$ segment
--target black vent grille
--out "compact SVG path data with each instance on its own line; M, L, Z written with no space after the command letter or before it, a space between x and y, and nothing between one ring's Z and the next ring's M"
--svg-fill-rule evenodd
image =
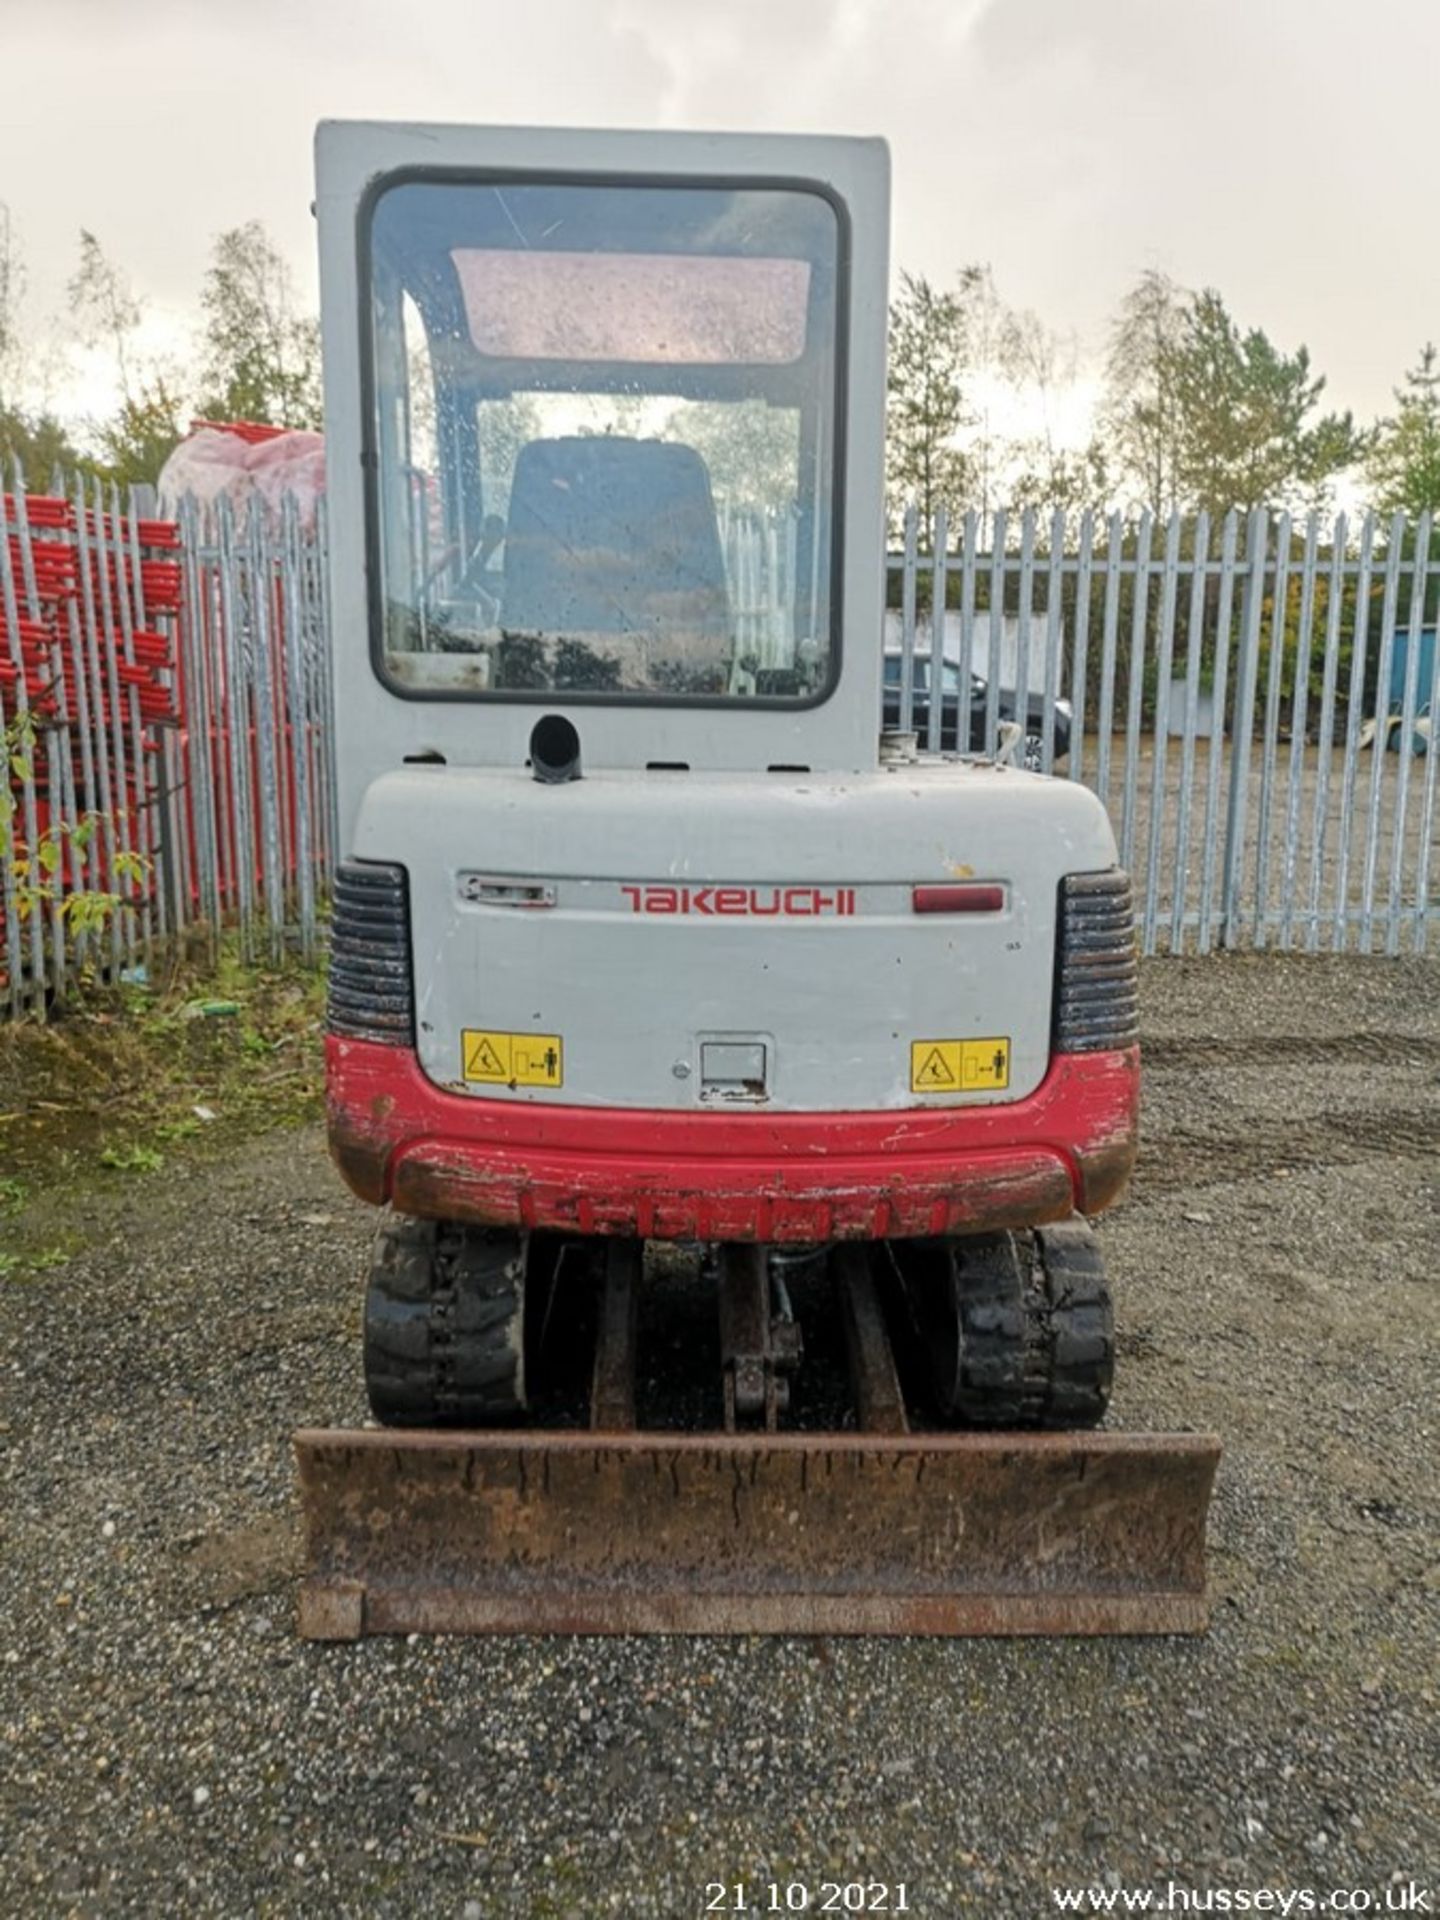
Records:
M1104 872L1067 876L1060 885L1053 1047L1068 1053L1120 1049L1134 1045L1138 1038L1137 970L1130 876L1118 868Z
M347 860L338 867L334 884L326 1025L331 1033L409 1046L414 1040L414 1014L407 875L403 866Z

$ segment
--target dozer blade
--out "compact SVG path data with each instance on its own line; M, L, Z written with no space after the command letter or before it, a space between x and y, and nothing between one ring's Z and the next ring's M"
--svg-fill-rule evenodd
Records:
M941 1634L1195 1633L1206 1627L1203 1538L1219 1443L1211 1436L1110 1433L832 1433L442 1432L302 1431L296 1436L308 1569L301 1594L300 1633L336 1640L383 1632Z

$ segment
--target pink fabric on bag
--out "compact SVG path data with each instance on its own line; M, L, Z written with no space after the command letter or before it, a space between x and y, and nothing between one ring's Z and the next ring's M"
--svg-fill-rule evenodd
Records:
M264 429L238 422L234 428L198 422L170 455L159 476L158 489L162 512L172 512L187 495L207 506L226 496L231 500L238 524L244 524L253 503L258 501L271 523L278 523L284 496L291 493L297 501L302 527L313 528L318 500L325 490L324 435L304 429Z

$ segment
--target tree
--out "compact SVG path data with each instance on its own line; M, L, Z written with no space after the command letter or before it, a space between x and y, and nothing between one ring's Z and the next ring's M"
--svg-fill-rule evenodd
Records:
M783 509L794 507L800 483L797 426L794 416L788 409L770 407L765 401L753 398L722 405L680 403L666 420L660 434L693 447L704 458L716 498L731 507L744 510Z
M1403 387L1395 389L1396 414L1377 423L1366 472L1375 493L1375 504L1386 513L1401 512L1414 516L1440 510L1440 373L1435 345L1427 342L1416 366L1406 372Z
M1115 472L1129 481L1139 499L1158 517L1174 508L1178 423L1172 377L1182 341L1187 295L1161 271L1148 268L1126 296L1110 330L1103 411L1104 435Z
M142 382L131 396L123 399L115 415L96 430L103 474L124 489L140 485L154 485L166 460L183 434L180 403L167 384L164 374L156 373Z
M7 488L17 460L30 489L48 489L57 470L64 477L79 471L92 471L92 465L72 443L60 422L48 412L26 412L15 406L0 406L0 481Z
M1050 331L1033 311L1012 309L999 302L991 288L996 314L994 371L1008 391L1013 415L1020 417L1022 407L1037 415L1035 432L996 440L997 467L1004 476L1008 506L1074 510L1087 504L1104 485L1105 465L1100 447L1093 441L1084 449L1069 448L1057 442L1054 417L1057 395L1076 381L1075 342Z
M19 316L25 282L24 265L14 233L8 206L0 201L0 413L16 404L16 393L20 377L21 345Z
M1013 317L1000 296L990 266L971 265L962 269L958 278L964 314L967 369L963 442L967 503L976 506L985 521L999 504L1009 504L1008 474L1013 463L1013 442L997 425L997 417L1013 410L1006 405Z
M908 460L897 443L897 406L891 398L891 473L904 466L904 487L891 478L893 513L913 496L928 521L938 505L976 507L985 519L998 507L1078 507L1090 502L1104 486L1104 468L1097 449L1062 446L1055 429L1059 403L1075 382L1075 346L1027 310L1005 304L989 267L962 268L953 296L937 296L923 280L906 280L912 324L903 333L896 315L891 320L891 387L894 391L899 345L913 346L923 372L944 371L940 393L928 397L919 379L903 382L919 424L936 424L928 445L921 433ZM937 485L925 486L924 454L939 454Z
M1049 445L1043 441L1024 443L1018 450L1021 458L1011 471L1007 486L1007 504L1019 510L1032 505L1040 514L1062 508L1066 513L1081 511L1109 495L1109 470L1103 443L1095 437L1083 448L1078 450Z
M1174 421L1173 472L1176 496L1183 505L1221 517L1230 509L1319 504L1335 474L1362 458L1368 443L1348 412L1311 419L1326 384L1323 377L1312 375L1306 347L1284 355L1259 328L1242 333L1216 291L1206 290L1192 298L1184 310L1177 340L1162 356Z
M938 291L923 277L902 273L900 297L891 305L890 318L886 461L889 510L896 523L910 501L919 507L921 541L927 538L939 505L958 506L965 492L969 464L956 439L968 418L961 387L967 359L967 324L963 294Z
M297 313L290 271L259 221L252 221L218 235L200 298L204 315L202 379L206 396L200 409L208 417L294 427L318 427L321 419L319 338L317 321Z
M112 354L122 403L131 400L133 374L133 337L141 321L144 308L122 273L110 262L92 231L80 230L80 263L68 286L69 303L80 339L89 348L107 347Z
M109 260L94 233L81 229L80 264L67 289L78 337L89 347L109 349L120 399L112 416L89 427L98 458L92 463L103 476L125 488L155 482L165 461L181 435L181 408L173 377L153 362L141 362L137 354L136 336L144 316L144 306L121 271Z

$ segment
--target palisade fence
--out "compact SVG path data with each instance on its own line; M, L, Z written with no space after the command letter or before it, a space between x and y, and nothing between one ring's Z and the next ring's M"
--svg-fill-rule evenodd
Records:
M1427 947L1436 770L1430 724L1440 686L1440 552L1433 556L1431 522L1232 514L1222 520L1003 512L924 527L912 509L888 566L885 724L936 750L1020 753L1010 722L1023 710L1045 771L1090 785L1108 806L1135 890L1143 950L1178 953L1242 947L1398 953ZM336 848L324 508L308 521L292 499L276 514L186 503L173 521L155 520L91 481L27 497L18 480L0 500L0 723L10 758L0 800L0 1013L44 1008L79 970L124 976L178 950L201 959L231 927L245 956L317 951ZM791 644L795 542L779 524L737 517L725 541L745 649L776 663ZM938 609L941 660L932 682Z
M0 494L0 726L9 764L0 777L0 1012L44 1011L80 974L139 978L183 951L192 961L214 956L221 929L234 929L243 956L318 951L335 845L323 517L308 527L293 500L272 517L257 508L241 520L226 499L206 510L187 502L176 519L158 520L90 480L27 496L17 474L12 491Z
M1257 948L1423 953L1437 908L1430 891L1437 757L1429 751L1440 669L1435 640L1440 571L1430 520L1228 514L1217 527L1203 514L1159 519L1025 511L922 529L914 511L905 516L903 551L890 556L887 719L932 746L968 745L953 715L959 696L929 700L934 608L943 608L941 680L969 690L972 670L989 682L972 721L976 742L994 752L1005 716L1018 716L1020 687L1045 769L1092 786L1109 809L1134 890L1143 952ZM1068 755L1058 756L1064 700L1073 708Z

